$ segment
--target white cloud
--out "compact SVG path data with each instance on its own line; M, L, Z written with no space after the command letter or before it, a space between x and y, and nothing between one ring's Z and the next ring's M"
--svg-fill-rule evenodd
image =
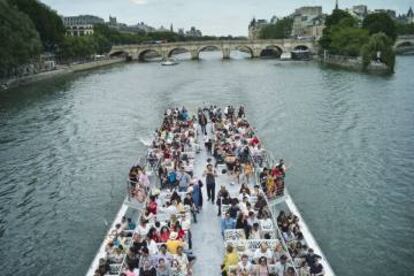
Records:
M147 3L147 0L128 0L131 2L138 5L143 5Z

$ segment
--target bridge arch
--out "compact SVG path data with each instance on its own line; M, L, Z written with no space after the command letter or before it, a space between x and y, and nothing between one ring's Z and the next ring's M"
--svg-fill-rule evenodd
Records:
M306 45L300 44L301 45L297 45L292 49L295 50L301 50L306 51L311 49Z
M188 53L191 55L191 50L185 47L177 46L179 47L172 48L172 49L168 51L167 56L168 57L170 57L175 54Z
M403 42L398 42L395 47L398 48L408 47L412 47L414 46L414 42L408 41L401 41Z
M218 45L211 44L207 44L202 46L197 49L197 59L198 57L199 59L201 51L202 52L214 50L212 51L218 51L222 53L222 57L224 57L224 55L222 47Z
M262 48L259 56L265 58L279 58L284 51L283 47L278 45L274 45L268 45Z
M158 50L153 48L150 48L142 50L138 53L138 60L141 61L149 61L145 58L150 54L151 54L151 58L162 58L162 53Z
M128 52L127 52L123 50L117 50L119 51L114 51L109 53L109 57L127 57L129 55Z
M246 45L237 45L235 46L234 46L231 50L243 52L248 54L250 58L253 58L254 56L254 50L250 47Z

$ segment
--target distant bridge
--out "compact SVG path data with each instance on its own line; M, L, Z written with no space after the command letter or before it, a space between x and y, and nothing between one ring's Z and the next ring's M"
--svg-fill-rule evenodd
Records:
M202 41L188 41L167 43L155 44L145 44L119 45L113 46L109 54L110 56L121 55L125 55L134 60L145 60L145 55L151 53L166 59L175 53L188 52L191 54L191 59L198 59L201 51L213 48L222 52L223 59L229 59L231 51L237 50L249 53L252 58L256 58L261 56L265 50L271 50L276 51L279 55L285 52L290 52L297 49L309 49L311 53L317 53L318 48L316 40L281 39L271 39L269 40L224 40Z
M412 53L414 53L414 35L400 35L402 36L398 36L396 41L394 45L394 48L397 54Z

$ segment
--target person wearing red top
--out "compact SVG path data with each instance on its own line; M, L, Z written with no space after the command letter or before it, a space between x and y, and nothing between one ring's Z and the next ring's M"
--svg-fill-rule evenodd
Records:
M157 232L156 228L152 227L149 231L147 236L151 239L158 243L159 241L160 243L160 238Z
M164 159L170 159L171 157L171 155L168 149L166 149L165 151L164 149L163 156L164 154Z
M254 136L251 141L251 145L254 146L258 145L260 142L260 141L257 136Z
M170 232L167 226L163 226L160 231L160 242L165 242L169 239L170 233Z
M177 239L182 240L183 240L185 236L185 232L182 228L180 224L177 224L176 227L176 232L178 233L177 238Z
M157 214L157 204L155 198L155 196L151 196L150 198L150 202L149 202L147 207L148 211L149 212L155 215Z
M272 177L276 178L284 176L283 175L283 174L281 170L277 167L274 167L272 170Z

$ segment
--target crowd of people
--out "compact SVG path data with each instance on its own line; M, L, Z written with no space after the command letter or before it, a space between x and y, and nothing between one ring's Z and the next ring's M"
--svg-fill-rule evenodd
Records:
M237 185L237 190L233 187L227 189L225 185L221 186L217 194L218 215L221 216L221 231L226 247L226 251L221 268L222 275L271 275L270 266L280 275L295 275L295 271L292 265L289 265L289 254L284 250L281 242L276 239L270 212L266 199L267 193L270 189L275 189L268 180L269 185L265 187L254 184L255 167L260 167L264 161L263 152L261 142L246 119L243 107L237 110L231 106L222 109L213 107L198 112L200 125L206 121L206 112L211 122L210 127L204 126L202 130L206 136L206 149L211 152L215 161L215 167L223 168L221 172L229 175L233 185ZM267 242L262 242L259 247L252 251L244 246L238 246L239 239L244 241L251 240L268 241L272 240L273 248L269 248ZM273 179L280 180L276 177L284 177L285 167L281 165L276 168L284 174L268 175ZM233 235L237 236L238 241L231 240ZM213 166L209 163L209 169L213 171ZM276 180L272 184L277 185Z
M198 150L196 140L197 132L193 123L195 118L190 118L186 109L168 109L164 115L162 126L154 132L154 138L148 151L147 162L146 166L135 166L131 168L129 175L129 196L131 200L143 204L143 209L136 224L129 218L123 219L108 236L105 250L106 256L100 260L99 267L95 272L96 276L115 274L130 276L162 276L166 275L177 276L183 276L192 275L192 267L196 257L192 255L191 224L197 222L197 214L201 208L203 200L201 190L203 183L193 177L193 170L194 156ZM150 178L145 171L146 169L157 170L158 180Z
M105 250L105 257L101 258L95 276L118 274L126 276L159 275L183 276L192 275L195 258L192 254L191 224L197 222L197 216L202 209L205 199L217 205L217 213L221 221L221 231L226 251L221 268L222 275L254 276L275 275L281 276L300 275L323 275L323 268L319 261L320 257L307 247L299 228L297 217L282 212L277 219L277 225L273 223L271 211L267 201L284 194L286 167L282 159L271 167L265 159L265 152L257 135L246 119L243 106L237 110L232 106L228 106L223 109L212 106L198 110L197 116L191 116L185 108L166 109L161 127L155 130L153 139L148 151L146 164L133 166L129 174L128 188L129 198L142 205L142 212L137 221L125 216L108 235ZM194 170L195 155L202 150L197 140L200 134L203 139L204 145L210 156L201 175L195 175ZM235 233L243 241L259 241L256 245L249 247L231 239ZM216 180L219 175L226 175L230 181L216 190ZM202 198L204 185L206 190L206 198ZM259 183L255 181L255 174L259 174ZM278 236L277 226L280 230L281 236Z
M246 240L273 240L271 249L266 242L261 242L259 247L252 250L241 247L234 246L231 241L226 241L226 251L222 266L222 275L276 275L280 276L297 275L324 275L323 267L319 262L320 256L314 254L312 249L308 248L299 229L297 216L280 214L277 221L277 226L273 225L272 216L268 206L267 201L284 195L284 183L287 167L282 159L269 168L264 167L265 159L264 152L260 140L246 119L243 106L237 111L231 105L222 110L213 106L204 110L199 110L199 122L204 132L207 150L212 152L217 166L224 165L224 172L233 177L233 182L240 185L237 194L231 194L224 185L219 190L217 199L218 215L222 216L221 227L222 237L226 239L226 232L238 231L238 238ZM259 170L259 182L256 186L251 184L255 170ZM276 229L272 227L278 227L281 233L280 240L275 238ZM205 123L207 117L204 113L208 114L211 124L209 128ZM273 165L266 161L266 165Z

